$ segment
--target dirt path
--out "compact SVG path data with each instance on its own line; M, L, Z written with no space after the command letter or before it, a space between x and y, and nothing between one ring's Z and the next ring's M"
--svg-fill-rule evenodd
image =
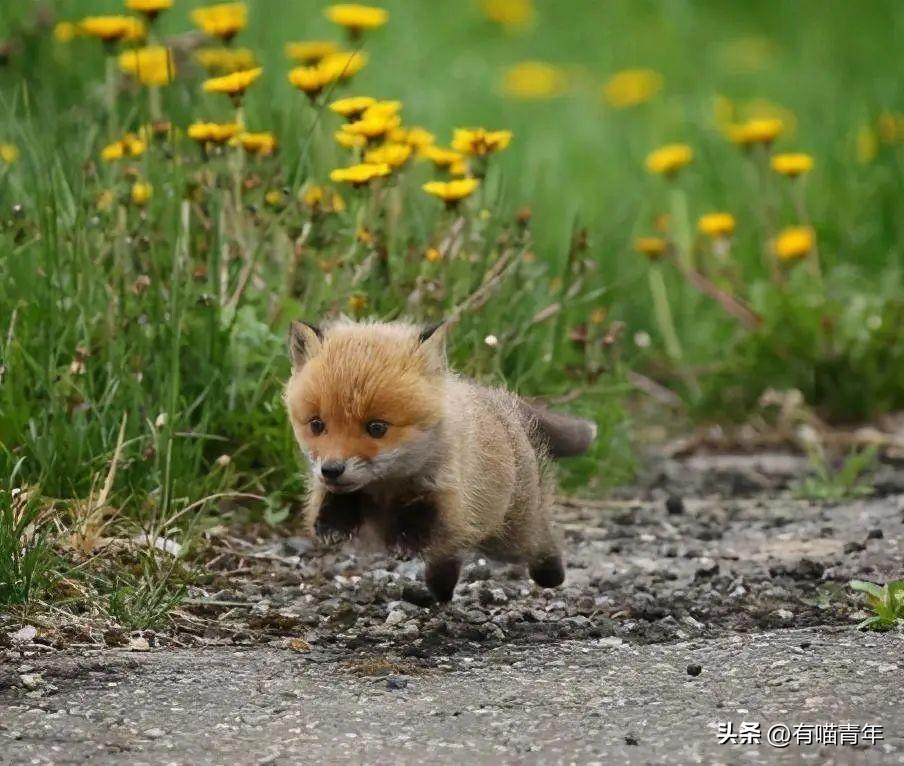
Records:
M3 715L1 757L4 763L199 764L275 763L294 764L336 763L399 764L444 763L799 763L803 756L816 763L904 763L904 738L900 727L904 698L901 681L904 641L901 636L858 636L847 631L807 629L645 646L614 639L499 648L479 655L469 653L418 674L361 676L331 662L319 663L299 654L270 649L168 651L150 655L57 659L44 676L60 690L53 697L12 702ZM871 747L812 746L777 749L764 741L771 724L849 722L884 725L885 740ZM757 745L719 744L717 722L760 722L763 741ZM703 667L697 678L686 673L690 663Z
M746 466L743 481L734 466L721 486L718 471L706 472L706 487L681 470L652 482L684 496L642 490L635 499L603 504L567 503L558 512L568 551L569 581L559 591L538 591L514 571L475 561L448 608L431 606L417 578L419 565L341 550L320 551L298 538L261 540L217 557L212 584L192 595L204 603L182 611L175 635L148 635L151 651L54 649L37 644L5 650L0 666L0 764L24 763L472 763L904 763L904 634L858 633L849 628L862 604L842 585L852 577L883 581L904 575L904 494L829 505L797 501L770 487L770 472ZM884 739L852 745L815 744L777 748L766 743L768 729L775 724L808 728L827 724L884 726ZM761 744L719 744L718 722L760 724Z

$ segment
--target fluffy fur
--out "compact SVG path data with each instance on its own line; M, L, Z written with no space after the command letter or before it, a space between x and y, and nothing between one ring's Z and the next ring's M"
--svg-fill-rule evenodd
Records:
M445 362L445 328L428 330L404 323L357 323L341 320L322 329L295 322L289 335L293 370L284 395L295 436L311 467L306 516L313 532L324 539L348 538L366 529L390 547L425 557L427 584L439 601L451 599L463 556L476 550L498 559L527 564L532 578L543 586L558 586L564 579L564 568L548 515L553 485L547 466L548 455L578 454L588 448L596 429L588 422L535 409L505 390L485 388L452 373Z

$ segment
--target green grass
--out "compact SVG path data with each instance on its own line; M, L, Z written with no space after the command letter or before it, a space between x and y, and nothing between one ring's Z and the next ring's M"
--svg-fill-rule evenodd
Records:
M821 452L812 449L809 456L814 475L806 478L795 490L795 495L801 498L824 501L835 501L869 495L873 491L868 475L875 466L878 449L873 446L858 450L853 450L835 471Z
M866 581L852 580L848 585L854 590L864 593L868 604L873 614L859 623L857 629L886 630L904 625L904 581L889 582L883 585Z
M275 131L282 145L277 157L239 163L234 153L205 162L186 139L162 139L134 161L101 163L100 148L149 119L147 92L124 84L108 112L103 46L93 40L53 41L52 21L121 10L116 0L70 0L56 4L58 19L47 20L30 1L0 6L0 38L13 40L11 59L0 69L0 142L16 144L19 160L0 167L0 473L62 502L89 497L117 463L107 502L124 528L160 529L189 506L173 534L192 518L218 515L216 499L235 494L252 514L276 524L298 510L303 488L296 447L282 411L281 388L288 371L284 339L289 320L356 310L366 315L434 320L469 302L489 270L512 259L490 300L464 312L452 335L452 360L461 371L533 395L556 396L602 425L595 453L565 469L565 487L593 492L631 477L627 369L636 369L679 393L692 417L743 419L766 388L797 388L824 417L855 421L904 405L902 250L902 136L877 133L880 116L901 111L901 5L891 0L854 7L838 0L784 4L601 2L537 3L537 23L526 32L510 33L486 21L477 3L387 2L391 23L364 39L370 63L346 91L403 100L405 123L425 125L447 144L453 127L476 124L514 130L513 146L494 158L477 198L465 202L462 223L418 189L433 174L420 163L386 186L380 199L342 189L349 210L338 216L313 216L296 197L349 157L330 140L340 118L312 106L287 83L283 46L288 40L342 37L322 16L322 2L251 3L250 24L236 42L254 49L266 70L245 99L248 129ZM809 151L817 166L806 182L806 205L818 238L824 280L813 279L803 263L789 267L782 282L771 281L761 253L773 231L762 223L765 210L776 228L799 218L787 181L766 174L757 181L755 163L727 142L712 117L716 93L745 109L757 97L777 103L795 117L775 149ZM722 289L707 245L694 233L697 215L716 209L732 211L738 222L730 261L742 280L732 293L763 318L751 331L686 282L669 258L659 266L682 357L669 356L648 288L649 262L631 251L634 238L652 232L657 215L672 210L672 232ZM200 93L202 74L180 60L180 77L161 94L162 113L181 129L194 119L230 119L229 99ZM517 101L499 91L507 67L526 59L547 60L568 72L569 89L554 100ZM601 84L618 69L649 66L663 73L663 93L634 109L615 111L601 99ZM673 140L692 144L696 160L671 183L643 171L647 151ZM132 624L170 598L147 577L111 608ZM190 2L181 1L160 19L157 33L168 39L189 29ZM134 176L154 184L154 196L144 209L128 203ZM460 224L465 228L439 265L422 259L427 246L441 246ZM876 137L876 157L859 162L856 137L865 130ZM268 207L264 194L285 189L285 204ZM526 205L532 213L529 227L515 216ZM368 243L355 238L361 224L374 236Z
M0 607L8 607L25 604L38 596L54 582L57 561L47 541L45 519L38 497L26 491L14 493L6 490L0 490ZM10 484L17 478L12 474Z

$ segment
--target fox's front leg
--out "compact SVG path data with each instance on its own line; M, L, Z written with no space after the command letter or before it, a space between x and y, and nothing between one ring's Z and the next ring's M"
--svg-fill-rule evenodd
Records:
M329 492L322 485L316 484L308 500L308 523L311 530L320 540L329 543L337 542L349 539L357 533L364 521L363 494L359 492L339 494Z
M426 560L425 579L428 588L436 600L442 604L451 601L459 578L461 566L461 558L455 554L448 553L446 554L432 556Z
M406 556L419 554L442 536L442 532L437 502L433 497L423 496L408 501L399 507L393 508L385 528L384 540L388 548L396 550Z

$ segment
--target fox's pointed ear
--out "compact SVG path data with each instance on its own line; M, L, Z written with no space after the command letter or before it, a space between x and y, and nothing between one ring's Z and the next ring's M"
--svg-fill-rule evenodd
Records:
M288 346L293 369L299 369L320 350L323 340L323 333L317 326L298 321L293 321L290 326Z
M433 369L443 371L446 367L446 337L448 325L445 321L425 327L420 333L419 338L421 352L426 358Z

